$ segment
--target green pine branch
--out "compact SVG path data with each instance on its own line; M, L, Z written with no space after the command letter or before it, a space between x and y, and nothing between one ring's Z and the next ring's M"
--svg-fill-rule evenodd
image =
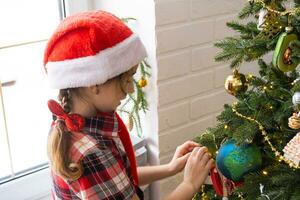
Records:
M251 39L255 38L260 32L257 28L257 24L254 22L249 22L245 25L238 22L232 21L234 22L227 22L226 26L227 25L230 28L239 33L243 36L240 37L247 39L245 38Z
M246 4L242 10L240 11L238 16L240 19L244 19L254 15L260 10L262 9L262 5L258 3L253 3L249 2L251 3L246 3Z
M215 46L222 49L222 52L218 53L215 58L215 60L219 62L222 61L227 61L231 60L230 68L235 68L237 67L245 61L246 62L250 62L258 59L267 53L275 47L275 43L271 40L255 38L256 39L245 39L239 38L227 37L227 38L216 43L215 42Z
M132 94L128 94L128 97L124 104L118 109L121 114L123 114L127 115L127 117L132 119L133 120L133 124L136 129L137 133L139 137L142 137L142 127L141 123L140 112L146 113L148 110L148 103L146 94L144 90L144 87L141 87L138 80L134 80L134 82L135 92ZM138 70L140 70L141 79L142 78L143 78L147 80L151 77L150 69L151 70L150 66L144 59L139 65Z

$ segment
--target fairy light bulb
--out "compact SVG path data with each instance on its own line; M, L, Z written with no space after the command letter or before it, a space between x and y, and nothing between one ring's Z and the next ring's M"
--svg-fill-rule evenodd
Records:
M281 161L285 158L281 155L280 154L278 161L281 162L283 162Z
M264 170L263 172L262 170L262 174L266 176L268 175L268 172Z
M265 86L264 85L263 90L267 90L267 86Z

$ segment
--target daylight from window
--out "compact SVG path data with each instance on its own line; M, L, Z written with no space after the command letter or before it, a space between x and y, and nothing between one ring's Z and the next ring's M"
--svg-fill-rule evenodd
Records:
M49 89L42 62L43 54L46 42L45 40L50 36L59 22L59 14L58 1L48 0L28 0L26 1L17 0L13 1L1 1L0 12L0 24L1 28L0 37L0 81L3 83L2 92L3 101L0 105L0 180L25 170L47 162L46 142L51 122L51 116L47 106L47 100L51 98L55 98L56 91ZM9 81L14 81L14 84L8 85L4 85Z

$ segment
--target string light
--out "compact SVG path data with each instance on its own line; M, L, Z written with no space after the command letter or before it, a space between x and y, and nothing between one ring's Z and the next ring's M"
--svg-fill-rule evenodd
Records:
M242 200L244 200L243 196L240 194L238 194L238 197Z
M247 74L246 79L248 82L252 80L253 79L253 75L251 74Z
M262 170L262 174L266 176L268 175L268 172L264 170L263 172Z
M226 123L224 126L224 129L228 129L228 125Z
M275 147L271 142L269 138L265 129L261 123L254 119L250 117L245 116L240 113L236 110L235 105L233 105L232 110L236 115L240 117L248 120L257 124L261 133L264 138L264 140L269 146L272 151L279 162L281 162L283 161L289 165L289 167L293 168L294 169L300 169L300 166L295 165L294 163L284 157Z

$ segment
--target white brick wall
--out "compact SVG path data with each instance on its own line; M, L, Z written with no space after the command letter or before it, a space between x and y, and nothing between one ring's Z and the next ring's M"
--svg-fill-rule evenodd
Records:
M159 84L159 106L160 106L172 103L182 99L188 99L193 96L197 95L203 92L208 90L213 89L213 70L208 70L210 71L206 71L189 75L174 79L167 80L164 82ZM158 66L158 70L159 72L159 68Z
M174 77L178 77L189 74L189 67L191 66L190 55L190 51L188 50L184 50L182 51L178 51L174 53L170 53L165 56L161 56L158 58L158 62L160 67L158 77L158 81L169 79Z
M157 51L158 73L159 107L158 111L159 127L159 153L161 163L166 163L170 161L176 147L187 140L192 139L208 127L214 125L216 121L215 117L222 109L224 103L231 102L234 98L224 91L224 80L231 72L227 64L223 63L215 63L214 58L218 50L213 45L214 41L219 40L234 33L225 27L226 21L231 21L246 1L242 0L156 0L155 5ZM161 182L161 192L162 198L176 187L176 186L182 179L182 173L176 176Z

